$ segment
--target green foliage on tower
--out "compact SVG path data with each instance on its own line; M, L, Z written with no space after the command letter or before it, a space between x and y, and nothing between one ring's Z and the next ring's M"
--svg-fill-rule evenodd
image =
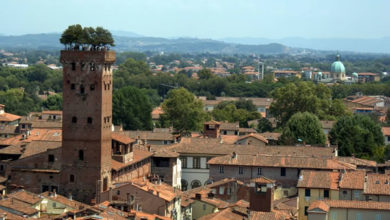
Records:
M360 158L369 159L373 159L379 161L383 161L384 157L384 138L381 130L381 126L369 117L364 115L357 114L352 116L347 116L340 118L329 133L329 137L331 144L338 145L339 149L339 155L344 156L351 156L353 155Z
M62 34L59 42L63 44L69 49L79 50L81 45L83 50L99 50L106 47L111 46L115 46L113 38L111 32L101 27L96 27L96 29L92 27L83 27L79 24L74 25L70 25Z
M298 112L293 115L288 121L282 132L281 139L283 143L289 145L298 143L314 145L320 144L321 145L325 144L326 138L324 132L322 131L322 127L320 121L317 116L311 113L306 112L302 113Z

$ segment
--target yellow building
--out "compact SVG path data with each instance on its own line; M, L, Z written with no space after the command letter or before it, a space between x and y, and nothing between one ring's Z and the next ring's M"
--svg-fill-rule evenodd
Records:
M299 178L297 186L298 190L298 220L308 220L307 216L308 214L308 209L311 203L317 200L322 200L326 199L337 200L339 199L338 183L339 179L339 172L325 171L311 171L303 170Z
M390 219L390 202L363 201L337 200L327 200L321 201L319 200L312 203L308 209L308 220L381 220Z

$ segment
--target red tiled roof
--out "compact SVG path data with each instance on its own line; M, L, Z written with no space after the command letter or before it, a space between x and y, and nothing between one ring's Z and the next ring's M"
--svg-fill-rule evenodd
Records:
M46 111L42 111L42 114L59 115L62 115L62 111L58 111L48 110Z
M58 194L52 195L51 196L50 192L43 192L45 193L41 193L41 195L53 201L55 201L62 204L70 207L76 210L80 209L81 208L86 207L89 205L73 200L72 200L63 196Z
M339 184L339 187L342 189L358 189L363 190L364 187L365 171L361 170L358 170L354 171L348 171L344 173L341 173Z
M133 142L137 141L129 137L119 133L112 132L111 135L112 139L121 143L126 144L135 143Z
M6 199L0 200L0 206L3 207L4 207L10 210L15 210L25 215L31 216L32 215L38 214L39 211L34 208L31 207L28 203L22 202L13 198L10 198Z
M39 197L39 196L33 193L25 191L26 190L20 190L7 195L9 196L8 197L15 199L20 201L31 205L35 205L43 199Z
M299 178L298 182L297 187L304 188L309 188L328 189L337 190L338 188L339 172L325 171L313 171L303 170L300 177Z
M359 73L357 73L360 77L360 75L363 76L378 76L378 74L369 72L363 72Z
M366 184L364 188L364 194L375 195L390 195L390 174L378 174L371 173L367 174L367 179Z
M250 137L252 137L261 141L265 143L268 143L268 140L261 135L256 133L253 133L246 135L242 137L237 140L238 141L249 138Z
M112 158L111 163L112 169L116 170L120 170L122 168L133 164L143 160L152 156L154 154L151 152L142 150L134 149L133 152L133 160L128 163L123 163L113 159Z
M388 136L390 136L390 127L382 127L382 131L383 135Z
M338 208L357 209L376 210L384 210L389 211L390 209L390 203L388 202L367 201L347 200L325 200L321 202L323 202L331 208Z
M308 211L313 211L315 209L319 209L325 212L328 212L330 208L328 204L321 200L317 200L313 202L309 205Z
M221 156L210 159L208 162L211 165L229 165L250 166L273 167L284 167L299 168L320 169L324 169L331 170L336 169L341 170L343 169L352 170L356 169L356 166L349 164L340 162L334 159L311 158L309 157L283 156L267 155L261 154L251 155L239 154L234 158L230 155Z
M11 122L17 120L21 118L21 116L16 115L9 113L3 113L1 114L0 115L0 122L3 121L7 122Z

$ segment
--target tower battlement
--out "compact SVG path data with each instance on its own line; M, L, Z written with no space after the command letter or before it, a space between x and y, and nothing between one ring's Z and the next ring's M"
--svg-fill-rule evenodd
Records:
M104 63L102 62L110 63L114 63L116 58L115 53L115 51L89 51L69 50L63 50L61 51L60 62L63 63L67 63L73 61L86 60L84 61L92 60L98 63Z

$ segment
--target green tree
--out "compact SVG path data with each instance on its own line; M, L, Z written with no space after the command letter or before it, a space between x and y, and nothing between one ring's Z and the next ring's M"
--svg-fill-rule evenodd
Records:
M117 125L122 124L125 130L150 130L152 127L152 122L151 115L152 107L147 96L140 89L129 86L119 89L114 91L113 98L113 122Z
M272 132L273 128L272 129L272 124L269 120L265 118L261 118L258 122L257 128L258 132L262 133L267 132Z
M272 93L274 100L270 107L270 111L277 119L279 125L283 126L290 118L294 114L298 112L309 112L314 114L322 120L326 119L331 120L346 114L345 108L341 101L331 101L331 92L329 88L322 84L315 85L314 83L300 81L295 83L289 83L282 87L275 89Z
M309 144L313 145L316 144L325 144L326 139L325 135L322 130L320 121L316 115L306 112L302 113L298 112L291 117L288 121L282 132L281 139L284 144L294 144L298 143Z
M58 94L54 94L56 95L50 95L43 103L43 107L49 110L62 110L62 106L63 100L62 95Z
M237 122L238 121L241 127L249 127L248 122L248 121L261 118L261 116L258 112L254 111L248 111L245 109L241 108L237 108L234 102L221 102L212 112L212 116L213 116L215 120L220 121Z
M198 131L202 129L203 123L207 118L207 115L203 109L203 103L199 100L190 92L184 88L179 88L177 89L173 89L168 92L167 97L164 101L162 105L163 111L166 118L169 122L178 132L183 134L187 134L192 131Z
M360 158L370 159L374 159L378 161L382 161L384 157L384 138L381 130L381 126L373 121L370 117L363 115L358 114L351 116L345 116L339 119L330 132L329 137L331 144L338 145L339 149L339 154L342 156L351 156L353 155Z
M203 70L199 71L198 76L199 74L199 79L203 79L207 80L213 77L213 75L210 69L201 69Z
M390 108L389 108L386 113L386 121L387 125L390 125Z

